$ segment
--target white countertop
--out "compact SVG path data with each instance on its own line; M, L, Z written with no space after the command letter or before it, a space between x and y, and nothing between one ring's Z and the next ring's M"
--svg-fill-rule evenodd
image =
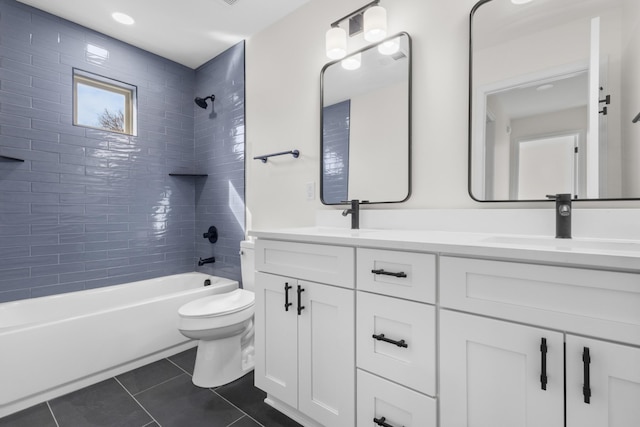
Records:
M563 239L556 239L551 236L541 236L422 230L348 229L335 227L306 227L287 229L249 231L249 235L262 239L278 240L335 245L435 253L447 255L489 258L516 261L588 268L592 268L640 273L640 240L613 240L585 238Z

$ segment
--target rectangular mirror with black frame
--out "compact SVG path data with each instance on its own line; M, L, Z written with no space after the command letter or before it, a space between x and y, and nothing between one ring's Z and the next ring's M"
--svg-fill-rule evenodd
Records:
M408 34L400 33L326 65L321 71L321 201L328 205L341 204L345 201L355 199L376 203L393 203L407 200L411 191L410 177L411 131L411 41Z
M479 201L511 201L544 200L547 194L570 193L574 200L640 199L640 121L634 119L640 112L640 2L636 0L482 0L473 7L470 20L469 184L470 196Z

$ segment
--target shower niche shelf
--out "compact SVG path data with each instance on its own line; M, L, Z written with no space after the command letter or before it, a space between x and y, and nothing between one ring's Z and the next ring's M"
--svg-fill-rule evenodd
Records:
M19 162L24 162L24 159L17 158L9 156L4 155L0 155L0 160L10 161Z
M207 177L208 175L209 174L194 172L172 172L174 173L169 173L169 176L173 176L190 177Z

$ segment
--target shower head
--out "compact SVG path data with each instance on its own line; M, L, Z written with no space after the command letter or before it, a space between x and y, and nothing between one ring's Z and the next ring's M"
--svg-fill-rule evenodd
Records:
M205 109L208 107L207 100L207 99L211 99L212 104L215 99L215 95L213 95L213 94L209 96L204 98L198 97L194 98L196 99L194 100L197 105L202 108Z

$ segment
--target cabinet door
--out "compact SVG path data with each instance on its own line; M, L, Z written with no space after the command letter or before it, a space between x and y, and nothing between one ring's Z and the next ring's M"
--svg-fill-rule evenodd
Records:
M567 427L599 427L603 426L618 427L640 426L640 349L638 348L568 335L566 343L567 397Z
M299 346L299 410L322 425L336 427L353 427L355 420L355 370L354 291L321 284L299 281L302 291L301 302L304 307L299 318L298 334Z
M440 343L441 383L441 425L449 427L564 427L564 392L563 355L564 351L563 334L556 332L460 313L442 310L440 315L441 323ZM545 363L547 382L545 391L542 386L543 360ZM541 350L542 339L546 340L546 358Z
M297 407L298 398L297 331L297 314L295 302L297 280L263 273L256 273L255 315L255 385L266 392L293 407ZM292 305L285 310L286 292ZM285 286L292 286L285 292Z

